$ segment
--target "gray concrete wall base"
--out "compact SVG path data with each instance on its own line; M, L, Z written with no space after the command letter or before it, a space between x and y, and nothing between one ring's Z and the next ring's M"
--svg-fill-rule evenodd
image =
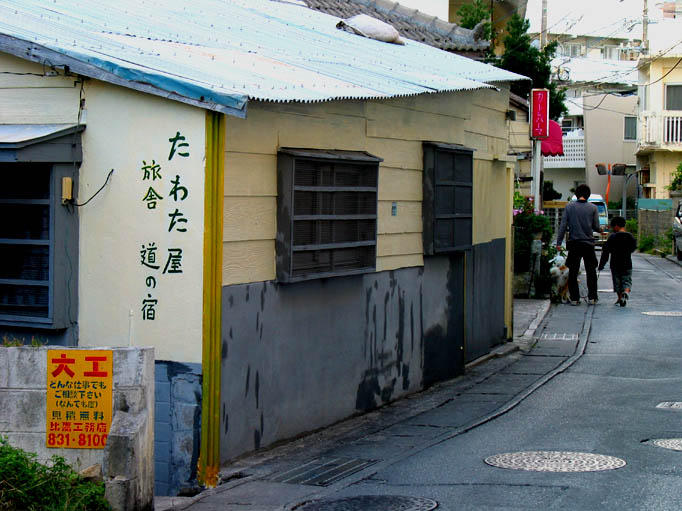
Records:
M0 433L7 438L11 445L36 454L39 461L46 462L55 454L63 457L77 472L100 464L106 489L106 496L115 511L145 511L153 509L154 485L154 348L113 348L113 417L106 447L102 449L56 449L46 447L46 422L47 350L59 347L0 347L0 409L13 411L0 419ZM67 348L72 349L96 349L92 348Z
M436 382L456 376L464 371L465 356L480 356L504 340L504 265L505 241L501 239L476 246L470 251L444 256L425 257L424 266L361 275L314 280L292 284L279 284L273 281L223 287L221 419L222 423L221 460L226 461L239 455L373 409Z

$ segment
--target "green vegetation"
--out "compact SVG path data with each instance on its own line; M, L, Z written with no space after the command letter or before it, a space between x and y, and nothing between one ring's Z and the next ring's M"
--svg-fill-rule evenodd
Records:
M670 185L666 186L665 188L670 191L677 191L682 190L682 162L680 162L677 167L675 172L671 176L671 181Z
M480 22L491 19L491 7L483 0L473 0L472 4L466 4L461 6L456 13L459 18L459 25L468 29L474 29ZM483 39L490 41L492 34L492 30L490 22L485 22L483 25L483 31L482 35Z
M49 467L37 462L36 455L10 446L5 438L0 437L0 509L4 511L110 511L110 506L104 498L104 484L85 480L69 467L63 457L53 456Z
M553 181L549 180L545 180L543 183L543 194L542 196L544 201L561 200L562 194L555 190L553 186Z
M673 232L671 227L665 234L659 236L655 236L651 234L644 236L639 240L638 248L640 252L645 253L663 255L668 255L672 253Z
M622 199L616 201L609 201L608 205L608 209L612 211L619 210L621 209ZM626 209L637 209L636 203L636 199L633 197L627 197L626 204Z
M11 337L4 335L0 344L0 347L19 347L23 346L38 347L46 345L47 341L46 340L33 336L32 335L30 344L26 344L23 338L15 337Z
M511 82L511 91L527 100L531 88L547 88L550 92L550 118L556 120L563 116L568 110L564 103L566 96L565 88L558 87L556 83L551 82L551 61L558 45L556 41L549 43L541 50L531 45L531 38L527 33L530 23L515 13L507 25L507 33L503 40L505 50L502 56L493 58L492 63L498 67L528 77L532 81L524 80Z
M626 220L626 231L630 232L633 236L634 236L636 240L638 236L638 221L635 217L630 219Z

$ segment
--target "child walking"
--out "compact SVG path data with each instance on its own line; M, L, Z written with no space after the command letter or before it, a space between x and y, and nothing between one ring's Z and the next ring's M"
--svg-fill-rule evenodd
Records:
M622 217L618 216L611 219L612 233L607 240L602 249L602 253L598 268L600 272L603 268L611 256L610 267L614 290L617 294L617 300L614 305L625 307L629 298L632 284L632 265L631 254L636 250L636 241L632 235L625 230L626 220Z

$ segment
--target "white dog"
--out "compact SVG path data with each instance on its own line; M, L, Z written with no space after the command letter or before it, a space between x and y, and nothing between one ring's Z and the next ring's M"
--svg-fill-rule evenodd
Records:
M553 297L562 303L567 303L570 301L568 289L568 278L569 270L565 263L566 259L562 255L558 254L551 260L552 266L550 269L550 274L555 282L552 291Z

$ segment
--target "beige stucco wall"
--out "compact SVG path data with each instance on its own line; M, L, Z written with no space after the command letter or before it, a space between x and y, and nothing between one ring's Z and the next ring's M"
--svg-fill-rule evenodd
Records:
M637 95L622 97L611 95L586 95L584 99L584 118L586 138L585 142L587 183L591 188L593 193L605 196L608 178L597 174L595 164L600 163L624 163L632 166L633 171L636 164L635 152L636 148L636 140L624 141L624 118L627 116L638 117ZM624 178L619 176L612 176L610 194L610 201L618 201L622 196L622 187Z
M251 102L246 120L228 118L225 167L225 195L223 277L223 285L271 280L275 277L276 196L276 155L279 147L355 150L363 150L385 159L380 167L379 186L377 271L423 265L422 230L422 141L435 141L462 144L475 149L474 158L474 243L482 243L506 236L506 197L511 172L507 171L505 164L508 142L508 134L505 113L508 107L508 92L503 88L501 92L490 90L436 94L386 100L364 101L340 101L312 104L283 104ZM392 202L397 202L397 216L391 216Z
M643 88L641 92L647 111L662 112L665 108L665 90L667 84L682 85L682 69L678 68L673 69L679 59L678 57L657 59L643 68L641 76L652 84ZM647 156L643 156L643 161L648 161L650 168L650 178L651 198L669 198L669 192L665 188L671 182L671 175L682 160L682 151L669 151L655 151Z
M201 362L202 339L205 124L205 112L200 109L95 81L88 81L85 87L87 128L83 134L84 153L78 200L89 198L104 182L109 169L115 169L109 184L101 194L80 211L80 255L79 316L81 345L112 346L155 346L156 359ZM182 249L181 273L163 273L171 249ZM157 270L143 266L141 249L152 243L157 247ZM160 165L162 180L143 180L142 166L153 161ZM143 199L150 185L162 196L155 209L149 209ZM158 301L154 320L144 318L142 308L149 295ZM179 132L188 145L178 149L170 161L171 139ZM176 202L170 193L175 177L180 176L180 186L187 188L187 198L181 191ZM171 227L171 214L177 210L188 221ZM156 278L156 287L148 286L147 277ZM182 151L190 153L186 158L180 155Z
M82 135L83 160L79 173L79 188L75 193L77 202L84 203L104 184L110 170L115 169L106 187L89 203L79 209L78 314L79 345L84 346L155 346L156 359L201 362L203 279L203 208L204 200L205 112L200 109L93 80L86 80L82 92L85 108L80 122L87 126ZM79 110L80 86L75 77L44 77L44 67L0 53L0 69L16 73L35 73L30 75L0 74L0 124L77 123ZM171 248L182 248L181 273L162 273ZM156 243L158 270L143 266L140 251L150 243ZM176 155L169 161L170 141L179 131L189 145L179 151L189 150L189 157ZM142 165L153 160L160 165L162 180L143 181ZM185 200L173 201L169 193L176 174L189 193ZM143 320L142 306L149 293L158 301L154 320ZM163 198L154 209L148 209L142 199L151 185ZM177 224L188 231L169 230L169 215L177 209L188 222ZM147 287L148 276L156 279L156 288Z

